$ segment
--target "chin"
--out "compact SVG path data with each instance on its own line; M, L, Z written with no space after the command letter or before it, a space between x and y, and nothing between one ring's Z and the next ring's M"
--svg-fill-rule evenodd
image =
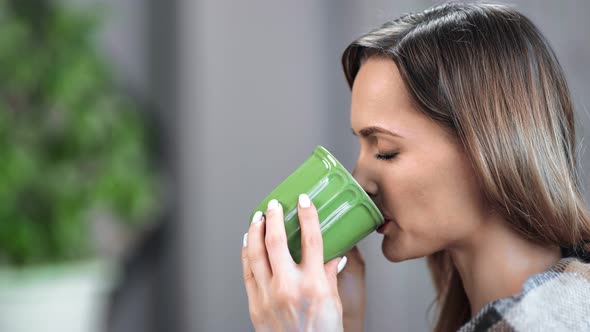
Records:
M386 259L391 262L396 263L402 262L406 260L407 259L403 257L398 255L390 255L390 253L384 251L383 253Z
M425 257L428 254L419 253L401 245L399 241L392 241L392 239L384 238L382 244L382 252L384 256L388 261L392 262L397 263L413 259Z
M396 263L404 261L408 259L409 259L405 254L404 256L404 251L391 245L387 245L385 239L382 243L382 252L385 257L388 261Z

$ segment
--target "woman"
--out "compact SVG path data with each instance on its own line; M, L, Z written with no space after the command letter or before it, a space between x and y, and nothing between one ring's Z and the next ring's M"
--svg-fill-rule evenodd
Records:
M437 293L438 317L434 331L531 330L590 330L590 266L582 259L590 250L590 216L579 190L572 105L562 69L545 39L531 21L511 8L502 5L453 3L438 6L421 13L405 15L358 39L345 50L342 59L346 77L352 90L350 125L362 144L354 175L389 221L383 229L382 252L392 263L427 256ZM290 257L286 244L281 205L273 201L265 215L257 213L244 241L242 259L251 319L257 331L362 331L364 315L364 263L356 247L348 255L347 267L338 275L338 266L347 262L338 258L323 265L321 236L315 208L306 195L300 195L299 212L304 250L302 262L297 266Z

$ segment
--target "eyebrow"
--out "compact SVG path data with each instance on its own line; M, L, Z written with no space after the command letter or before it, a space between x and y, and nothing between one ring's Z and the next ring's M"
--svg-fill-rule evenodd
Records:
M396 137L403 138L402 136L394 132L392 132L383 128L379 127L371 126L372 127L367 127L360 130L359 133L363 138L365 138L377 133L380 133ZM354 129L351 128L353 136L357 136L357 135L354 130Z

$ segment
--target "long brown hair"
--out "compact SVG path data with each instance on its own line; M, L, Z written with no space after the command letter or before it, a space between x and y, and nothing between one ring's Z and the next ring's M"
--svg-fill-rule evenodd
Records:
M406 85L419 109L453 133L463 145L491 208L502 215L512 227L524 237L541 244L579 249L588 252L590 247L590 215L580 191L580 180L576 165L575 132L574 116L568 88L560 65L547 41L531 21L511 7L495 4L448 3L431 8L423 12L407 14L368 33L350 44L343 53L342 62L347 80L351 88L360 67L367 58L373 56L388 57L395 62ZM447 252L443 250L427 257L437 293L438 317L434 331L455 331L468 321L472 314L461 279Z

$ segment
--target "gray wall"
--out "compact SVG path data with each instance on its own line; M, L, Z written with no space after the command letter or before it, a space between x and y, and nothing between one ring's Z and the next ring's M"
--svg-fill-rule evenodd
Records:
M169 286L179 288L178 307L183 331L252 331L248 315L246 294L242 282L239 256L242 236L247 229L249 213L254 206L304 159L317 144L325 145L351 170L359 147L349 128L349 93L340 68L340 55L345 46L358 35L405 12L425 9L434 1L313 1L283 2L256 0L250 1L178 0L172 16L161 17L162 5L152 0L152 19L146 22L146 2L102 0L114 6L115 15L105 34L105 49L120 70L122 80L132 88L156 101L164 121L168 121L176 144L170 147L176 156L180 222L177 229L180 265L171 270L171 274L180 273L181 284ZM367 331L427 331L426 311L434 296L424 261L420 259L392 265L380 253L380 236L375 234L362 241L360 246L367 262L368 308ZM554 47L567 74L578 113L580 141L590 139L590 118L587 109L590 102L590 23L586 17L590 10L590 3L582 1L523 1L511 1L539 25ZM590 154L580 147L586 193ZM151 49L159 61L152 61L144 56L145 49ZM160 25L174 25L159 34ZM147 83L150 77L156 77L156 82ZM147 48L146 40L151 40L152 48Z
M242 282L240 260L240 240L248 225L251 209L277 184L307 157L316 144L326 145L351 169L358 148L350 132L348 92L340 67L339 59L341 51L353 37L366 29L356 31L354 21L356 8L351 4L310 1L290 2L253 1L247 2L183 2L181 10L181 21L180 62L182 68L180 129L181 177L186 180L181 196L184 200L184 239L189 286L186 308L199 308L187 314L189 330L217 331L246 330L250 328L245 290ZM379 331L389 327L395 330L426 330L425 311L433 295L423 261L415 261L396 265L388 264L380 253L379 235L372 235L360 245L367 261L369 314L367 321L368 330Z
M187 279L187 330L226 331L251 329L248 317L246 294L242 282L239 256L242 235L247 230L248 216L254 206L299 163L304 160L316 144L325 144L350 170L359 147L349 132L349 93L341 72L339 60L342 49L357 35L404 12L424 9L431 1L315 1L281 2L255 0L247 1L182 1L180 7L181 36L179 40L181 77L179 130L183 189L183 238ZM367 261L368 306L367 331L427 331L426 311L434 295L424 260L417 260L396 264L388 263L380 253L380 236L374 234L360 244ZM590 12L588 2L518 1L518 7L539 24L555 47L569 77L578 109L583 111L588 103L590 80L589 22L583 16ZM580 116L584 128L590 128L589 116Z

